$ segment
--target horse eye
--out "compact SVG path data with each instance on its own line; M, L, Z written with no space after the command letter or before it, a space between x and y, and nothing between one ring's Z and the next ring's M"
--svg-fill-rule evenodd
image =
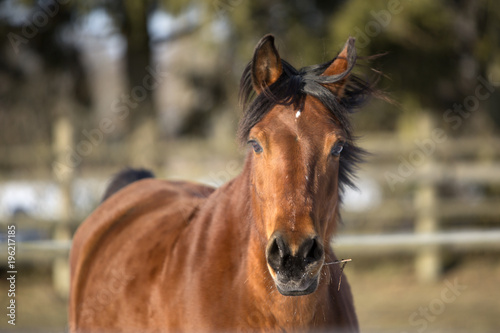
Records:
M259 143L255 140L250 140L249 139L248 144L251 144L254 151L254 152L258 154L262 152L263 150Z
M338 142L340 143L336 143L332 149L330 154L334 156L339 156L342 151L344 147L344 143L342 142Z

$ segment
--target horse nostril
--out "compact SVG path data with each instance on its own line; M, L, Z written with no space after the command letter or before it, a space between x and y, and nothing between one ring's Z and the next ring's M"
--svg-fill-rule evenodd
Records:
M273 269L278 270L280 266L283 262L284 258L289 255L290 252L287 245L282 237L278 235L272 240L268 246L267 251L267 260L269 264Z
M308 264L321 260L323 255L323 249L322 245L318 242L317 238L311 238L304 242L304 243L302 247L302 251L301 252L303 253L304 261Z

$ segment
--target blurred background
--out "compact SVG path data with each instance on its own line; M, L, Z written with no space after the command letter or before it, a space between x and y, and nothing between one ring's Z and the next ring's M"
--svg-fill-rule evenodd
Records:
M238 147L235 136L241 109L238 104L239 78L259 38L273 32L281 56L298 68L331 60L338 53L349 36L355 36L359 56L388 53L368 64L384 73L378 85L399 103L395 105L372 99L353 119L360 144L372 154L359 171L359 191L347 191L341 228L332 245L339 257L354 259L345 269L353 290L362 332L497 332L500 328L500 260L500 22L500 2L484 0L269 1L231 0L38 0L1 0L0 5L0 196L1 254L0 309L8 305L7 226L16 225L16 263L16 326L9 325L4 313L0 322L1 331L65 332L67 325L68 253L72 233L98 203L111 176L126 166L147 167L163 178L193 180L217 186L236 176L243 165L244 148ZM363 75L374 76L367 65L356 69Z

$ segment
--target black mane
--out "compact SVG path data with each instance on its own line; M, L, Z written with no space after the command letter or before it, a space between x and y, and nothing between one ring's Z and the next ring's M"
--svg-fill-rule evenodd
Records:
M251 101L255 94L252 85L251 71L252 65L251 61L246 67L240 80L240 101L245 110L239 125L238 136L241 144L246 143L250 131L275 105L293 105L297 109L301 108L305 96L309 95L317 98L328 108L345 132L347 141L340 157L339 182L340 194L344 191L346 186L355 188L353 181L356 164L361 163L366 152L355 144L356 138L353 133L350 116L354 109L358 108L366 101L367 97L374 93L373 84L353 74L348 76L343 96L339 99L327 86L343 79L352 69L352 64L343 75L325 76L320 76L329 66L333 60L323 64L305 67L298 70L282 59L283 72L279 79Z

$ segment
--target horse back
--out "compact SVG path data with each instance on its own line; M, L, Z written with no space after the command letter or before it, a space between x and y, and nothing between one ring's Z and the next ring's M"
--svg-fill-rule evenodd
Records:
M153 304L154 291L149 288L139 288L145 285L153 285L169 258L168 254L179 236L194 217L209 195L213 192L212 188L201 185L184 182L172 182L154 179L143 179L126 186L104 202L84 221L75 234L70 256L71 274L70 309L70 331L104 330L113 329L116 313L127 313L131 331L150 320L152 309L136 308L134 304L127 303L126 299L135 299L137 304ZM108 311L109 316L101 314Z

